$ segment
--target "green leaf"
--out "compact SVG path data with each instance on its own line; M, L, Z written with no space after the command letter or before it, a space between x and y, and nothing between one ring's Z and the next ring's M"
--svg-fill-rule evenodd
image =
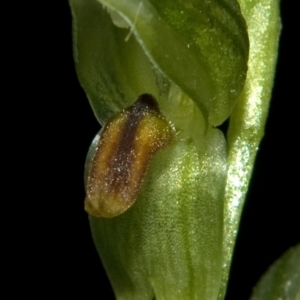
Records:
M142 93L150 93L157 97L160 104L169 98L168 92L171 84L177 85L183 93L193 100L200 110L204 118L206 124L219 125L228 117L243 87L246 74L248 54L248 41L246 26L236 1L194 1L173 1L105 0L99 1L110 9L111 18L103 7L94 0L70 0L74 18L74 41L75 57L79 79L89 98L98 119L101 123L114 113L127 106Z
M264 133L264 129L268 111L275 71L275 67L277 58L278 42L281 26L279 14L279 1L269 0L240 0L241 9L247 23L250 42L250 48L247 77L244 89L236 106L230 118L230 124L228 132L228 165L226 191L225 195L224 226L224 244L223 281L222 287L218 298L223 300L226 289L231 259L246 194L254 163L255 158L259 145Z
M226 160L225 141L221 131L212 128L203 142L201 149L197 149L192 139L178 141L168 148L157 153L152 162L146 175L142 189L135 204L123 214L111 219L99 218L90 216L91 229L96 246L113 287L117 299L150 299L180 299L184 300L197 299L216 299L220 285L222 266L223 199L226 169ZM96 149L93 145L91 151Z
M263 275L258 284L254 289L253 294L250 300L272 300L283 299L300 300L300 243L298 245L290 249L275 262L273 264L264 275Z

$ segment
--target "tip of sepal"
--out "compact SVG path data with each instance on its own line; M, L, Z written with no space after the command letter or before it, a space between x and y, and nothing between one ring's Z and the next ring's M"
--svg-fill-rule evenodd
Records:
M134 104L116 115L107 122L102 131L98 143L95 147L88 170L86 188L85 210L90 214L99 217L105 217L109 218L117 216L123 213L135 203L139 191L149 164L156 152L168 146L175 139L175 133L172 127L160 112L157 101L150 94L143 94L138 98Z

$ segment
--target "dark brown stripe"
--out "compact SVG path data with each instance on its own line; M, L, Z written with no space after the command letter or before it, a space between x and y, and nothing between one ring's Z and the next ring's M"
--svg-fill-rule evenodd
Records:
M155 115L159 113L158 104L154 97L148 94L142 94L132 106L127 109L128 113L127 121L125 123L120 133L121 139L118 145L118 147L114 155L112 155L111 159L108 164L109 171L105 179L107 184L116 192L123 190L127 183L129 179L132 166L133 162L135 158L134 145L136 134L139 124L146 115L150 113Z

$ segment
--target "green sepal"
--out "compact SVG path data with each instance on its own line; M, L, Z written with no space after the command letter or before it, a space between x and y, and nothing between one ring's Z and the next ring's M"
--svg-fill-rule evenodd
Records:
M223 135L218 129L211 129L200 147L196 146L192 139L180 140L155 155L147 173L136 203L123 214L112 219L98 218L90 216L90 222L94 241L114 290L117 299L152 299L155 295L155 299L216 299L220 287L222 270L223 199L226 169L226 147Z
M141 94L146 92L154 95L161 104L167 98L170 85L175 84L184 93L195 102L203 115L206 126L210 124L215 126L221 124L229 115L243 87L246 75L248 54L248 39L245 22L240 12L239 6L236 1L175 1L145 1L104 0L100 2L110 9L109 12L94 0L70 0L74 18L74 52L78 75L81 83L87 94L98 120L103 123L110 116L130 104L131 99L135 99Z

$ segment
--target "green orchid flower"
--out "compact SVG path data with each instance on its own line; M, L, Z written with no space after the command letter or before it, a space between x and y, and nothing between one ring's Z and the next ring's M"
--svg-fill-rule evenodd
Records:
M117 299L224 299L231 259L241 213L258 145L263 135L273 81L280 28L278 1L266 0L162 0L70 0L73 16L74 54L79 80L87 95L96 117L103 128L92 143L87 157L85 180L87 193L85 207L89 215L93 238L116 295ZM226 137L217 127L229 118L230 124Z

